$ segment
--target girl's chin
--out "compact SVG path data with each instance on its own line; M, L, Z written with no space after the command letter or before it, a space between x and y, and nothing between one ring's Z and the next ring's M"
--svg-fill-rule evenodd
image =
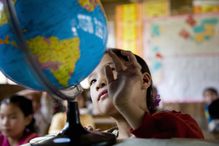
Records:
M105 115L109 115L110 114L112 109L106 108L102 108L101 111L101 113Z
M116 112L117 114L117 111L114 106L109 106L107 107L106 105L105 107L101 109L101 113L105 115L111 116L115 114Z

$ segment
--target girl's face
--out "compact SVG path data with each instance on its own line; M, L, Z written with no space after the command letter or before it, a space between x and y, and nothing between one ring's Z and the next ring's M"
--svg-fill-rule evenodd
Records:
M209 91L205 91L204 96L204 102L208 104L209 104L213 101L218 98L217 94L213 93L215 92Z
M97 111L98 112L102 114L112 115L116 113L118 113L117 112L112 102L112 100L108 95L107 86L107 79L105 75L105 71L104 71L106 66L109 65L112 69L113 71L115 68L115 66L113 61L111 57L107 54L105 54L103 58L99 64L96 68L88 78L88 79L90 86L90 93L93 104ZM115 76L116 76L116 72L113 72Z
M23 113L20 109L19 107L18 107L14 104L5 104L3 103L0 107L0 130L4 136L9 137L17 139L21 137L25 129L25 128L30 122L31 121L29 116L27 117L25 117Z

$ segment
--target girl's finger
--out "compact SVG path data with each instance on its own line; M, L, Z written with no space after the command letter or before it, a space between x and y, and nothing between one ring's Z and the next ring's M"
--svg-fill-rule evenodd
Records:
M108 84L112 82L113 80L114 82L114 77L113 72L110 66L108 64L105 68L105 72Z
M129 51L122 51L122 54L126 56L127 56L127 57L129 61L130 62L126 65L133 65L138 68L142 68L141 67L136 58L134 54Z
M115 66L117 72L123 71L125 68L124 64L122 62L117 55L110 50L107 51L109 55L110 55L114 62Z

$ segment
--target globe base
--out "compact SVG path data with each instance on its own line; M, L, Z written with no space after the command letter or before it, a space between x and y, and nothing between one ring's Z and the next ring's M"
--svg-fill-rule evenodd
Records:
M65 127L58 135L54 136L47 136L39 138L34 139L30 142L31 146L108 146L112 145L116 143L116 136L110 133L95 131L89 131L84 128L83 127L80 123L78 106L76 101L68 101L67 116L67 121L65 125Z
M109 133L100 133L102 132L97 133L89 132L89 133L74 137L73 137L69 135L63 135L61 134L54 137L50 139L42 140L41 139L39 143L39 141L35 143L31 143L31 146L110 146L116 143L115 136ZM77 132L76 130L75 132Z

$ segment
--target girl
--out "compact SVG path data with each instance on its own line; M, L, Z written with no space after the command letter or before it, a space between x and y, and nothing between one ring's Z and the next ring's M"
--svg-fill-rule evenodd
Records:
M130 52L117 49L109 49L106 53L100 63L88 78L90 85L90 92L92 100L94 105L98 110L102 114L106 114L114 118L116 122L118 129L118 138L121 139L127 138L131 136L142 138L171 138L175 137L182 138L204 138L201 130L195 120L188 115L173 111L171 112L156 112L156 107L160 101L157 97L153 97L152 88L153 84L152 83L151 75L148 67L144 60L138 56L133 54Z
M206 88L205 88L203 92L204 102L204 107L205 115L207 120L207 124L209 132L215 132L219 131L219 115L218 117L219 113L218 110L217 106L218 108L219 99L219 95L217 89L213 87L208 87Z
M27 143L33 138L37 137L37 134L34 133L34 126L33 111L32 104L31 100L28 99L23 96L14 95L9 97L2 100L0 104L0 132L1 130L0 137L0 145L3 146L16 146Z

